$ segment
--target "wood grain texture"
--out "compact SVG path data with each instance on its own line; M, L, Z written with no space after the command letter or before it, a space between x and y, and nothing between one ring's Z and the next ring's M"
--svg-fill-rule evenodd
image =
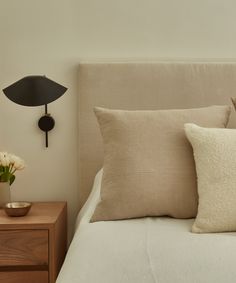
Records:
M50 243L53 243L53 245L50 245L50 260L51 266L55 267L51 270L50 275L50 281L53 282L55 281L62 265L66 254L67 246L67 209L65 205L57 221L53 230L51 231L50 236Z
M49 203L33 203L30 213L24 217L8 217L3 210L0 209L0 282L13 283L55 283L58 274L65 257L67 245L67 209L66 202L51 202Z
M11 230L7 231L1 231L0 236L0 266L17 266L21 265L25 266L30 265L48 265L48 230Z
M43 203L33 203L30 211L26 216L22 217L7 217L6 214L3 209L0 209L0 230L2 229L6 230L7 229L16 229L19 225L19 229L30 228L34 227L35 228L48 228L48 225L51 225L56 223L57 219L65 205L65 202L48 202Z
M29 272L22 271L24 272L18 271L20 272L0 272L0 282L9 283L48 283L48 272L46 271L27 271Z

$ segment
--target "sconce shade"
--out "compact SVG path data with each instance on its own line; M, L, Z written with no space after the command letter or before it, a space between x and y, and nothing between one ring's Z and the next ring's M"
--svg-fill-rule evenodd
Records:
M24 106L38 106L48 104L52 102L62 96L66 92L67 88L51 80L44 76L28 76L23 78L2 90L4 93L11 101Z

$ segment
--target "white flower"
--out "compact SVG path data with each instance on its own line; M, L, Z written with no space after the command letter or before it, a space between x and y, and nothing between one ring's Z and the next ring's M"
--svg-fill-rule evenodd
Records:
M10 154L6 152L0 152L0 176L0 182L9 182L11 186L15 179L15 177L14 172L15 174L16 170L20 170L24 169L25 165L24 160L13 154Z
M6 167L4 166L8 166L10 165L10 161L9 154L6 152L0 152L0 165Z
M9 160L10 158L10 163L13 165L14 169L19 170L21 170L25 168L25 165L24 160L23 160L17 156L13 154L10 154L9 157L10 157Z
M18 157L17 156L13 154L9 154L10 163L13 164L15 163L15 161Z

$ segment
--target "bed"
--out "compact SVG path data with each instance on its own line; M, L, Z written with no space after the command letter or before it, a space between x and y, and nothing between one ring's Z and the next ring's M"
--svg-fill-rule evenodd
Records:
M234 95L236 84L236 63L186 62L171 62L141 63L84 63L79 66L79 148L80 204L82 208L77 218L75 233L64 263L56 283L121 283L157 282L162 283L173 282L177 283L202 282L235 282L236 274L235 264L236 260L236 233L226 233L196 234L190 232L194 219L175 219L168 217L148 217L126 220L89 222L100 199L100 193L103 170L98 170L102 168L103 156L102 142L93 112L93 106L126 109L147 109L188 108L216 104L229 104L230 96ZM234 124L231 120L230 125Z
M88 283L92 282L101 283L132 283L143 282L147 283L160 282L166 283L181 282L195 282L199 283L212 282L235 282L236 274L235 264L236 258L236 233L203 234L203 235L194 234L190 232L193 219L184 220L174 219L166 217L154 218L146 218L131 220L115 221L91 223L89 222L99 198L102 170L96 176L92 192L87 202L78 216L75 235L68 252L67 257L60 274L57 283L76 283L84 282Z

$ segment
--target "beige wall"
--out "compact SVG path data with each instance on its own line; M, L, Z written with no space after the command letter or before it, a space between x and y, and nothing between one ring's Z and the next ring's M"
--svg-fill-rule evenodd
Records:
M189 0L83 0L0 0L0 85L1 89L18 79L29 74L45 74L49 77L67 86L69 89L65 95L57 101L49 105L49 110L56 120L56 127L49 136L49 149L44 148L44 136L36 126L37 120L44 111L43 107L33 108L19 106L6 99L4 95L0 95L0 150L7 150L23 157L27 163L27 168L18 174L16 182L12 187L12 195L14 200L21 200L25 199L34 201L55 200L67 200L69 205L69 216L70 232L77 210L78 197L77 162L77 68L80 59L109 58L236 58L236 22L235 18L236 2L232 0L201 0L197 1Z

